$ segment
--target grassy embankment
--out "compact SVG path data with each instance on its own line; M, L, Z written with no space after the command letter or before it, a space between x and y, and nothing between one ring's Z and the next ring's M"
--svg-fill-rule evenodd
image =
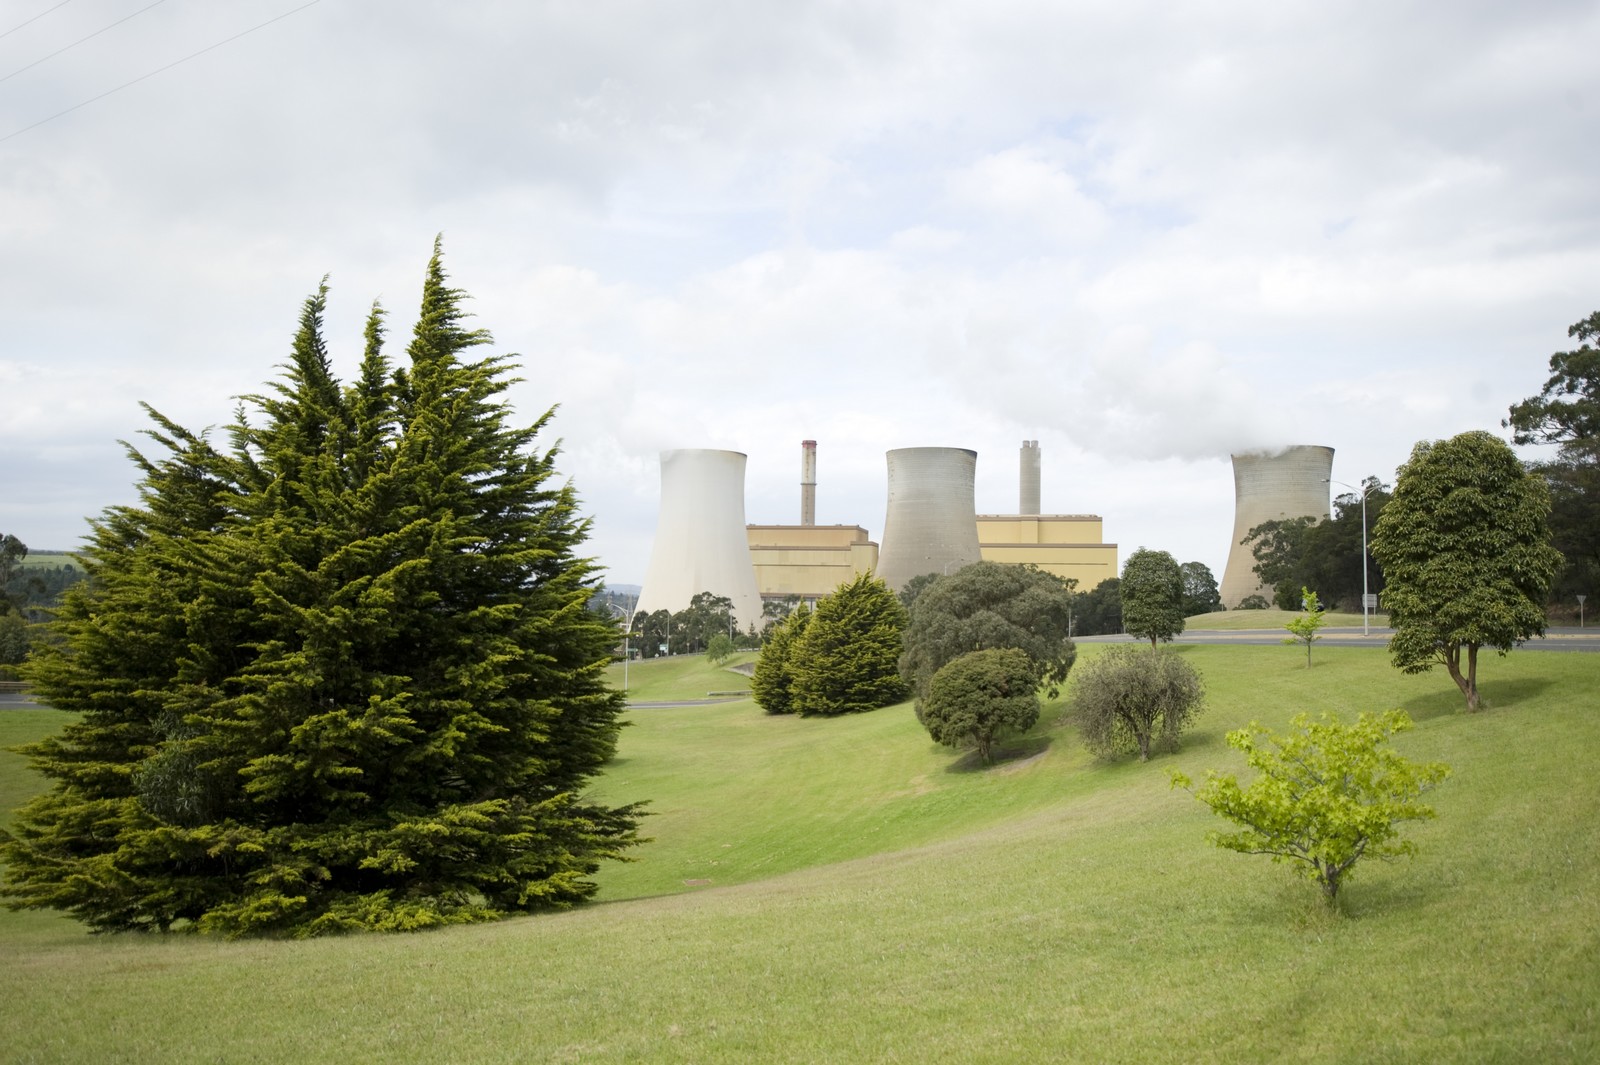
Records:
M1191 616L1186 619L1185 631L1220 631L1263 630L1280 631L1300 613L1275 609L1260 610L1233 610ZM1360 613L1326 612L1323 617L1325 626L1331 628L1361 627L1364 619ZM1387 616L1374 613L1368 619L1369 628L1385 628L1389 622Z
M639 862L603 870L601 904L564 914L423 935L272 944L84 936L66 921L37 915L0 917L8 1060L807 1061L841 1060L1344 1061L1578 1061L1600 1057L1600 796L1588 768L1600 745L1600 656L1526 652L1484 663L1485 712L1468 717L1448 679L1398 675L1378 649L1329 648L1311 669L1289 648L1184 647L1206 676L1212 703L1180 753L1140 764L1093 762L1053 706L1011 762L986 771L925 739L907 705L832 722L768 717L748 702L637 711L598 793L614 801L653 800ZM1358 868L1341 917L1323 913L1314 887L1261 860L1217 850L1203 841L1216 819L1166 782L1166 770L1239 766L1221 735L1253 718L1281 725L1297 708L1376 709L1402 705L1419 723L1397 743L1411 757L1449 761L1456 775L1431 797L1441 816L1410 831L1422 850L1414 862ZM49 726L24 714L1 715L12 740ZM7 800L25 791L11 760L0 767Z

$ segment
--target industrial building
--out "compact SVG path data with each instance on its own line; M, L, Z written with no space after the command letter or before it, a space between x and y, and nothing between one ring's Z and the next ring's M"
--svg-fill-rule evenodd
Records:
M888 496L883 551L861 525L815 525L817 474L816 441L802 441L800 525L753 524L746 527L747 541L761 596L765 599L802 598L813 601L862 572L874 571L895 587L922 573L951 571L977 559L1036 566L1075 581L1082 592L1119 573L1117 545L1102 543L1102 519L1096 515L1040 515L1040 449L1037 441L1023 441L1020 459L1019 514L980 515L974 514L975 452L952 448L909 448L887 452Z
M745 534L744 485L747 455L725 450L679 449L660 452L661 501L650 563L635 609L635 616L664 609L674 613L687 607L696 593L707 592L730 599L739 629L762 625L761 598Z
M1232 455L1236 501L1235 521L1225 570L1219 591L1224 608L1236 609L1240 602L1257 593L1271 601L1273 591L1261 582L1254 570L1256 562L1252 549L1242 543L1250 530L1269 521L1303 517L1324 520L1330 516L1330 483L1334 449L1325 446L1295 445L1276 452L1252 452Z

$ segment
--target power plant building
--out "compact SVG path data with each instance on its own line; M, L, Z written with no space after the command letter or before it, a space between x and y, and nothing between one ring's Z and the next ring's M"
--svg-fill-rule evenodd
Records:
M1102 543L1102 518L1097 515L1020 515L978 515L976 519L982 557L986 561L1015 564L1032 564L1055 575L1077 581L1075 591L1088 591L1105 580L1118 577L1118 545Z
M1235 522L1226 566L1219 591L1224 608L1236 609L1240 602L1257 593L1271 601L1272 590L1262 583L1254 570L1256 562L1252 549L1242 542L1252 529L1269 521L1305 517L1321 520L1330 517L1330 482L1334 450L1325 446L1295 445L1280 451L1232 454L1236 501Z
M1031 564L1060 577L1076 580L1076 591L1088 591L1104 580L1118 577L1117 544L1103 544L1102 519L1096 515L1041 515L1041 455L1038 440L1023 440L1019 455L1019 512L1015 515L979 515L976 519L982 557L987 561L1014 564Z
M748 525L746 529L750 555L761 597L765 599L783 599L794 596L813 602L862 573L876 570L880 546L868 538L867 530L859 526L831 525Z
M893 449L886 453L888 481L887 504L877 576L896 592L912 579L926 573L948 573L981 559L975 512L976 451L942 446Z
M800 525L750 524L745 531L761 597L770 600L794 597L814 601L864 572L875 572L897 590L909 578L928 572L947 573L978 559L1010 564L1029 564L1077 582L1076 589L1083 592L1118 574L1118 545L1102 543L1102 519L1097 515L1040 515L1040 454L1038 441L1023 441L1019 465L1019 514L974 514L975 452L951 448L912 448L887 452L890 501L883 552L860 525L815 525L816 442L802 441ZM890 549L901 537L899 564Z
M742 629L762 624L761 598L745 533L744 484L747 457L742 453L722 450L680 449L660 453L661 502L650 562L635 610L635 616L664 609L674 613L687 608L696 593L709 592L730 599L737 625Z

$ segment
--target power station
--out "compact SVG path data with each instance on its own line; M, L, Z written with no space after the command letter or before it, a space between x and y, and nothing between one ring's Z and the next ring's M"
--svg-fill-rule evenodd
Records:
M1330 482L1334 448L1316 445L1295 445L1276 452L1252 452L1232 455L1236 502L1234 528L1224 574L1219 591L1224 608L1236 609L1240 602L1257 593L1271 600L1271 590L1261 582L1254 570L1256 562L1251 548L1242 542L1252 529L1268 521L1305 517L1321 520L1329 517Z
M745 532L744 487L747 455L725 450L679 449L660 453L661 501L651 559L635 610L635 617L662 609L675 613L688 607L694 595L706 591L731 600L736 623L742 629L762 625L761 597Z

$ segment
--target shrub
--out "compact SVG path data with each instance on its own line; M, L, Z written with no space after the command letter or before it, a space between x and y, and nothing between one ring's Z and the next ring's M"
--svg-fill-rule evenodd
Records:
M1152 740L1158 735L1174 750L1179 733L1188 726L1203 704L1204 692L1200 674L1173 650L1124 645L1114 646L1081 668L1074 688L1073 703L1087 747L1102 758L1130 749L1138 749L1140 761L1148 761Z
M993 740L1005 732L1024 732L1035 724L1039 715L1038 688L1040 681L1036 665L1022 649L1003 648L970 652L943 666L933 677L923 704L922 721L932 738L943 745L958 748L969 745L976 748L984 764L991 764Z

